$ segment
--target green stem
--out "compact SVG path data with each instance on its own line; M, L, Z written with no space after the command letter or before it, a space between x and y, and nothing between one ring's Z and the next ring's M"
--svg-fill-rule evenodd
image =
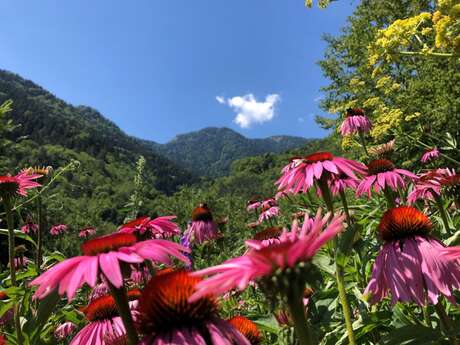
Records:
M129 345L137 345L139 340L134 324L129 306L127 294L124 286L117 288L111 284L109 280L107 280L108 285L110 289L112 295L115 301L121 318L125 327Z
M445 230L446 233L450 235L451 235L451 231L449 223L448 216L445 209L444 208L443 202L441 196L437 194L434 192L432 192L434 199L439 211Z
M435 306L436 311L438 315L448 337L451 345L458 345L458 341L457 341L455 329L452 324L440 300Z
M15 266L14 264L15 252L15 238L13 218L12 211L12 207L11 200L9 196L3 196L3 201L5 209L8 230L9 248L9 260L11 281L11 285L15 287L17 286ZM23 345L23 339L20 322L19 308L19 304L15 304L13 311L14 315L13 318L17 337L17 341L18 345Z
M347 201L346 196L344 191L340 191L340 196L343 206L344 212L346 216L347 225L348 224L351 228L351 224L352 224L350 215Z
M337 285L339 293L339 298L342 308L346 326L349 343L350 345L354 345L356 344L354 335L352 322L351 311L346 292L343 267L338 263L337 257L335 259L336 271L336 275ZM331 218L333 217L334 211L333 203L331 194L328 186L326 180L319 180L318 185L321 191L322 195L327 207L331 214ZM336 236L333 241L334 247L334 252L336 256L338 251L338 241Z
M299 341L299 345L311 345L315 344L313 337L306 315L305 308L302 301L302 295L298 293L290 293L288 296L288 305L294 324L295 332L297 336Z
M432 327L430 315L428 308L428 306L422 306L422 310L424 319L427 326L430 328Z
M370 157L369 153L368 152L365 140L365 138L364 134L361 130L358 132L361 144L365 153L368 158Z
M340 302L342 306L348 337L350 345L355 345L356 343L353 330L353 325L352 321L351 310L346 293L345 283L344 278L344 271L342 267L338 264L336 259L336 276Z
M38 196L36 200L36 205L38 217L37 216L38 220L37 243L36 262L37 271L39 275L41 272L42 256L43 228L44 227L43 220L42 200L41 196Z

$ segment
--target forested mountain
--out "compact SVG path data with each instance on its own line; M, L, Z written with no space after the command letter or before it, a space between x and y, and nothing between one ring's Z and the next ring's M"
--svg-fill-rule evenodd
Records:
M13 100L13 109L8 115L18 127L12 132L13 140L22 137L39 148L43 149L44 145L53 145L89 155L101 162L107 163L111 160L115 160L130 167L134 167L134 163L141 154L146 158L149 177L155 180L155 188L163 192L169 193L175 191L179 185L190 183L192 176L189 172L179 168L173 163L152 151L151 147L141 140L127 135L112 122L90 107L82 106L73 106L59 99L33 82L26 80L15 74L5 71L0 71L0 104L9 99ZM50 161L51 156L40 163L56 166L58 162ZM47 152L41 152L41 158L45 158Z
M221 128L209 127L198 131L180 135L171 141L163 145L159 144L151 143L152 147L158 152L164 155L181 166L201 175L214 177L228 174L232 163L236 160L241 158L269 153L279 153L291 149L305 146L310 140L305 138L289 136L274 136L262 139L250 139L228 128Z

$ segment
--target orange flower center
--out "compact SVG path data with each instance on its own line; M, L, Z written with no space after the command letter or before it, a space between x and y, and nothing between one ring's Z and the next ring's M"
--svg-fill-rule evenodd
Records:
M11 176L0 176L0 194L7 195L12 195L16 193L19 189L20 185L18 181L15 177Z
M212 221L213 219L212 213L211 212L207 206L199 206L192 211L192 220L195 221Z
M117 307L115 301L111 295L105 295L94 300L87 306L81 310L89 321L106 320L118 316L118 312ZM138 289L135 289L128 291L127 295L129 301L137 300L140 296L142 292Z
M259 232L254 235L254 240L263 241L263 240L267 240L275 238L278 238L282 233L282 228L280 227L269 227Z
M140 217L121 226L121 228L134 228L139 227L145 224L149 219L149 217L145 216L141 217Z
M214 316L217 311L217 305L215 300L210 297L204 297L193 303L188 302L189 297L196 291L195 286L202 279L198 277L192 277L185 271L175 271L154 276L146 286L139 301L140 323L141 331L145 334L155 334L167 332L175 328L184 327L196 327L201 328L205 322Z
M369 175L378 175L376 174L394 170L395 168L394 164L390 161L386 159L375 159L377 160L372 160L367 166Z
M120 248L130 246L136 243L136 238L134 234L122 233L116 233L100 237L84 242L81 246L81 250L84 255L93 256L102 253L106 253L110 251L115 251Z
M331 153L327 152L317 152L306 156L303 158L306 162L307 163L313 163L325 161L330 160L332 160L334 157Z
M392 208L385 212L378 226L378 230L382 239L386 241L397 240L416 235L426 235L430 233L432 229L432 224L427 216L413 207L401 206L402 207Z
M363 109L359 108L349 108L346 113L346 117L355 116L365 116L365 113Z
M242 316L235 316L227 321L248 339L251 345L255 345L260 344L262 336L260 332L255 323L248 319Z

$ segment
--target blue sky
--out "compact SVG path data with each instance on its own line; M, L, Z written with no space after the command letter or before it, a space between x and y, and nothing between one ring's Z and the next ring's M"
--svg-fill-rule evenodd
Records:
M319 88L327 83L316 63L322 56L325 46L321 39L323 32L337 34L356 5L349 0L334 2L325 10L303 8L304 0L140 0L132 1L110 0L83 0L73 1L51 0L1 0L0 5L0 67L9 70L34 81L64 100L76 105L82 104L94 107L129 134L159 142L170 140L176 135L209 126L227 126L249 137L262 137L279 134L319 137L326 135L314 122L314 115L321 113L317 103L321 95Z

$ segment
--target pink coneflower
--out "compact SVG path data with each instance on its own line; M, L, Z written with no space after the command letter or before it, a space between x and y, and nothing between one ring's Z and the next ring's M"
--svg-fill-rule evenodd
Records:
M14 261L13 263L15 270L20 270L24 268L31 262L27 257L24 256L14 257Z
M442 255L445 251L444 246L430 235L432 224L426 215L411 207L403 206L388 210L383 216L378 227L379 234L384 243L375 261L371 279L364 293L366 295L370 295L370 303L377 303L391 291L392 304L399 302L413 302L423 306L428 303L437 304L439 295L443 295L454 304L455 300L452 294L452 288L460 288L460 266Z
M92 227L88 227L81 230L80 229L79 236L81 238L87 238L95 235L96 233L96 229Z
M5 338L1 335L0 336L0 345L8 345Z
M342 124L340 128L341 135L344 136L351 135L359 132L364 133L368 133L372 127L372 125L369 119L365 114L364 110L357 108L355 109L348 109L346 115L345 119Z
M434 160L439 157L440 153L438 149L435 147L431 149L425 151L420 160L421 160L422 163L426 163L430 161Z
M123 336L126 332L123 323L119 315L115 301L111 295L105 295L93 301L86 307L82 310L89 323L79 331L77 335L71 341L70 345L108 345L104 340L109 336ZM140 294L139 290L137 290L128 292L128 300L134 300L138 298ZM135 305L130 301L130 307L134 317L138 314L133 309Z
M141 217L121 226L118 232L132 233L137 232L141 235L147 234L148 232L151 238L169 238L176 235L180 235L181 231L178 225L172 221L177 216L163 216L152 219L149 217Z
M72 322L68 321L60 325L55 329L54 334L55 338L58 340L64 340L68 337L73 334L76 329L76 325Z
M247 211L249 212L254 211L258 209L262 206L262 202L256 199L252 199L247 202Z
M445 190L446 194L454 198L454 202L458 203L460 200L460 174L452 174L454 175L443 177L440 181L441 187Z
M357 188L356 193L357 197L367 192L367 194L370 199L372 187L377 194L388 189L396 192L400 188L404 188L406 184L404 179L415 180L419 179L416 175L406 170L397 168L395 166L391 161L384 159L377 159L371 161L367 166L367 175L361 182Z
M57 287L60 295L67 293L68 300L72 300L77 290L86 282L90 287L94 287L99 277L104 276L114 287L119 288L123 285L123 276L121 270L121 263L136 264L149 260L171 265L170 257L174 257L186 263L190 262L183 253L190 250L171 241L157 239L138 242L134 234L122 233L115 233L86 241L80 246L84 255L71 258L57 264L32 281L31 285L39 286L34 296L39 298L43 298Z
M66 232L67 230L67 225L63 224L60 224L52 226L50 230L50 234L53 236L57 236L61 234Z
M275 217L278 217L280 212L280 208L277 206L270 206L272 207L264 208L263 207L262 211L259 216L258 221L259 224L265 221Z
M344 174L349 177L357 179L355 173L364 174L366 169L364 165L355 161L340 157L334 157L330 152L318 152L302 158L296 158L292 159L290 164L283 168L283 173L281 177L276 183L279 190L287 193L296 194L300 192L307 192L313 185L315 181L327 181L331 176L336 175Z
M38 226L38 225L32 222L27 222L22 226L20 230L25 234L28 234L32 232L35 234L37 233L39 227Z
M185 238L191 243L200 243L220 237L217 224L214 222L212 214L210 210L206 204L200 204L200 206L194 209L192 213L192 220L184 233Z
M92 290L90 294L89 293L88 301L91 302L103 296L110 294L110 289L107 284L108 283L103 282L98 284L92 289Z
M0 195L5 196L11 197L15 195L27 196L27 190L41 186L38 182L34 181L42 176L41 175L32 173L27 170L21 172L15 176L7 175L0 176Z
M269 227L255 234L252 241L266 247L271 245L275 243L279 243L280 242L280 238L283 233L283 228L279 227Z
M172 344L176 345L207 344L212 345L227 344L250 345L249 341L229 323L219 317L216 300L208 296L204 296L193 302L188 301L189 297L195 292L196 285L201 279L197 277L193 277L185 271L175 271L153 277L144 290L139 300L139 330L146 336L141 340L140 345Z
M251 345L259 345L262 340L262 335L255 323L245 317L237 315L239 316L235 316L228 320L230 324L247 338Z
M329 240L337 235L343 228L343 216L335 216L330 224L326 227L329 214L322 218L318 212L311 227L306 227L304 232L295 227L289 232L285 232L280 238L280 242L266 247L254 241L246 242L252 249L242 256L228 260L220 265L204 269L193 273L194 276L205 276L210 275L211 277L197 284L198 291L192 296L191 300L196 300L209 294L221 295L235 288L243 291L251 281L258 281L272 276L278 270L282 271L288 268L292 268L302 263L308 263L320 248Z
M425 200L433 200L437 197L441 195L442 180L447 177L455 175L454 171L447 169L436 169L420 174L418 179L414 185L413 190L409 193L408 198L408 202L411 204L415 203L418 199Z
M334 175L329 181L329 187L333 196L335 196L343 192L348 188L354 190L358 187L360 181L356 179L348 176L347 175L342 173L342 174L338 175Z

